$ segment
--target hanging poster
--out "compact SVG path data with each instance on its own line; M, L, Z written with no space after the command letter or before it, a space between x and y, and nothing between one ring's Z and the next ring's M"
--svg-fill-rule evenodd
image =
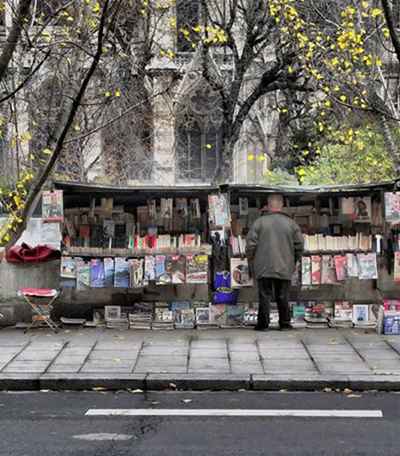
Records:
M396 251L394 254L394 281L396 282L400 282L400 251Z
M112 258L104 258L104 270L105 282L104 286L108 288L110 288L114 286L114 259Z
M357 197L359 198L354 198L354 221L357 222L370 222L371 220L371 210L372 212L371 203L371 197Z
M369 253L367 254L358 254L357 256L359 267L359 279L361 280L378 279L377 264L377 260L376 253Z
M400 223L400 192L394 192L392 193L388 192L384 194L385 206L385 218L387 222L394 223Z
M228 201L228 195L224 194L220 194L216 195L208 195L209 211L209 220L212 225L220 227L229 226L231 221L229 204Z
M42 218L44 223L63 222L64 217L63 210L63 190L57 190L53 191L42 191Z
M346 255L347 263L347 270L348 276L354 278L358 278L359 274L359 270L358 263L356 255L355 255L351 253L347 253Z
M319 285L321 282L321 257L317 255L313 255L312 257L311 255L311 281L312 285Z

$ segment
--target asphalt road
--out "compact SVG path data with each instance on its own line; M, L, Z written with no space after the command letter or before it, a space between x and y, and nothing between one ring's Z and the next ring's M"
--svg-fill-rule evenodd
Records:
M23 393L0 393L0 456L66 455L71 456L165 456L196 455L219 456L294 455L299 456L338 455L361 456L398 455L400 443L400 394L380 393L349 394L328 392L318 393L273 393L245 392L223 393L161 392L157 393L107 392L49 392ZM247 417L182 417L88 416L84 414L90 409L242 409L367 410L382 410L383 418Z

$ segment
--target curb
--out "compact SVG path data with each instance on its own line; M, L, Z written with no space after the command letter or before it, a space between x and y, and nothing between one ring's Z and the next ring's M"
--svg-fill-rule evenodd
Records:
M385 392L394 391L400 391L400 375L387 376L383 375L345 376L329 376L315 375L301 376L263 375L207 374L167 374L163 373L141 374L67 374L60 376L60 374L0 374L0 391L30 391L49 390L60 391L71 390L78 391L100 389L111 391L131 389L139 389L143 391L187 390L198 391L236 391L240 390L257 391L320 391L326 388L342 390L348 388L354 391L368 391L373 390Z

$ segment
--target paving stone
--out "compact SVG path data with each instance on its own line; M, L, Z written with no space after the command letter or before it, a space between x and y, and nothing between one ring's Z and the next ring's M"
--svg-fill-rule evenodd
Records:
M79 363L79 365L73 364L53 364L47 371L47 372L52 373L76 373L80 370L81 366Z
M235 361L243 362L245 363L254 361L254 362L258 361L259 363L260 359L258 352L254 350L255 351L249 352L241 352L231 351L230 354L230 358L232 362Z
M254 343L245 344L235 343L231 343L230 341L228 345L230 353L231 352L248 352L257 351L257 345Z
M261 363L243 363L231 362L231 367L232 373L239 373L258 374L262 374L265 372Z
M226 348L192 348L190 351L190 357L193 358L227 358L228 356L228 352Z
M45 371L49 364L48 360L45 362L31 361L14 361L11 363L2 370L2 373L12 372L25 373L40 373Z
M87 355L69 355L61 354L55 359L54 363L67 364L82 364L86 361Z
M15 360L18 361L45 361L49 362L55 358L57 356L58 352L54 353L55 352L48 352L44 351L34 352L30 351L29 353L23 352L16 357Z
M20 346L8 345L10 346L0 346L0 353L3 354L11 354L13 355L18 353L21 351L22 347Z
M229 363L227 359L221 359L217 358L209 359L202 358L198 359L191 359L189 365L189 370L203 371L224 370L229 370Z
M222 348L227 347L227 343L225 339L201 339L197 340L193 340L191 344L191 349L201 348L201 349Z
M138 363L134 371L136 373L187 373L187 366L179 365L170 365L161 367L153 366L146 365Z
M260 354L262 359L263 359L285 360L290 359L305 360L309 360L310 358L308 354L305 350L301 351L279 351L269 352L262 350L260 350Z
M131 352L133 351L101 350L95 350L91 352L90 351L89 360L96 359L100 360L105 359L119 358L123 359L130 360L136 359L139 353L139 351Z
M263 360L263 366L266 373L270 371L277 372L299 372L316 371L314 364L310 361L286 360L286 362L282 362L277 360Z
M158 356L156 355L163 356L187 356L189 350L189 346L144 346L140 353L146 356L151 355Z

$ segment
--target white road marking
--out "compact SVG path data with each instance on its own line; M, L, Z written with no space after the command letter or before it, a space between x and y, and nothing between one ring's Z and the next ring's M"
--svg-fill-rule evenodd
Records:
M76 439L91 441L124 441L132 439L134 437L131 435L122 434L110 433L94 433L92 434L91 434L74 435L73 438Z
M383 418L383 414L381 410L325 410L271 409L179 409L89 409L85 415L90 416L221 416L234 417L238 416L243 417L325 417L350 418Z

